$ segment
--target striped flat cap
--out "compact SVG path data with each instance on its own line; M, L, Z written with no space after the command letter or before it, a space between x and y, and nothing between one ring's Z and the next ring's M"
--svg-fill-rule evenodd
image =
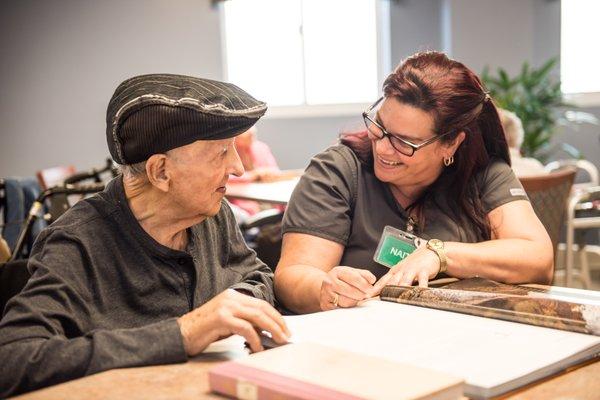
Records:
M117 88L108 104L106 133L109 150L114 161L120 164L133 164L147 160L151 155L165 152L171 149L189 144L198 140L214 140L231 138L245 131L255 124L266 111L266 103L257 100L240 88L232 84L188 76L168 74L152 74L133 77L121 83Z

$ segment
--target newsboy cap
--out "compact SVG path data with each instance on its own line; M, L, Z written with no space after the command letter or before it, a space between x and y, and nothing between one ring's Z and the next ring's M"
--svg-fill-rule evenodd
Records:
M267 110L266 103L257 100L243 90L233 84L187 76L168 74L150 74L133 77L121 83L117 88L108 104L106 136L110 153L115 162L119 164L133 164L147 160L152 154L163 153L174 148L186 145L198 140L214 140L231 138L249 129Z

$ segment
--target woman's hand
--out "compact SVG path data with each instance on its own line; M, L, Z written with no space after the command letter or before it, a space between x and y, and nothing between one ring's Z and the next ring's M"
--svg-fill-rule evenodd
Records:
M320 297L320 306L322 311L334 309L338 307L352 307L356 306L358 302L372 296L371 295L376 278L370 271L366 270L343 266L336 266L329 271L323 281L321 286Z
M436 253L423 245L417 249L406 258L395 266L375 284L372 295L375 296L379 294L385 285L391 285L411 286L416 280L420 287L427 287L429 279L433 278L440 272L440 261Z

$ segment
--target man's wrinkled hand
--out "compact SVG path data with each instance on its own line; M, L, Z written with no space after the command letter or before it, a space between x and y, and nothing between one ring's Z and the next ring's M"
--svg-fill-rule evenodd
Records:
M178 320L186 352L189 356L193 356L201 352L210 344L220 339L236 334L244 337L253 352L263 350L259 334L263 330L269 332L276 343L281 344L287 343L290 333L282 316L266 301L242 294L229 288L200 307L182 316Z

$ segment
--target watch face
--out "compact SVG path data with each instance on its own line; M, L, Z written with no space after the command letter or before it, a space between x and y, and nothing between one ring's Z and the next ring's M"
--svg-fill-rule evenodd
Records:
M437 239L431 239L428 244L432 247L433 247L437 249L443 249L443 243L441 240Z

